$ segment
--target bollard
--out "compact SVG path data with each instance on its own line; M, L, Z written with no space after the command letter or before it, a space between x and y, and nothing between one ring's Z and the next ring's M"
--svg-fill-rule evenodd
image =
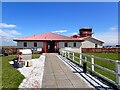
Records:
M86 73L87 71L87 63L85 61L83 64L83 73Z
M61 53L62 52L58 51L58 55L61 55Z
M116 61L116 80L117 86L120 90L120 61Z

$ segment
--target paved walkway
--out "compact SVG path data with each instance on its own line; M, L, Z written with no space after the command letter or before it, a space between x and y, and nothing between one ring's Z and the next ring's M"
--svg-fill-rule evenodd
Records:
M42 88L90 88L87 84L76 75L71 71L69 67L67 67L55 54L49 53L51 54L45 54L46 56L44 71L42 84Z

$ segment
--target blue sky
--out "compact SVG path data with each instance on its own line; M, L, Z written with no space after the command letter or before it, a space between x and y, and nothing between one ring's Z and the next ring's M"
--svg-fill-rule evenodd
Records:
M109 44L117 44L118 39L117 34L118 36L118 3L116 2L75 2L77 3L69 2L55 2L35 2L37 3L29 2L17 2L19 3L11 2L5 2L3 3L2 4L2 21L1 25L2 29L0 29L0 34L3 36L3 45L15 45L14 41L13 43L11 39L16 38L28 36L36 34L39 34L47 32L53 32L68 36L70 36L76 33L78 33L78 30L83 27L92 27L94 32L93 37L97 38L104 41L106 45ZM6 40L4 40L5 37Z

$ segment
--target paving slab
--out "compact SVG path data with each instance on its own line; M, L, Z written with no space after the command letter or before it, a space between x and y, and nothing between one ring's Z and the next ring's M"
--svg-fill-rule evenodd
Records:
M42 88L59 88L59 89L60 90L60 88L69 88L69 89L72 88L72 90L75 88L90 88L84 81L72 72L70 68L64 63L53 53L46 53L45 55L46 57L44 69L43 79L42 84Z

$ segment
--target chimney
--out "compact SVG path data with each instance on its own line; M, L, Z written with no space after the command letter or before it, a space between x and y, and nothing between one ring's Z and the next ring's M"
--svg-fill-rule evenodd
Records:
M79 29L79 34L81 37L85 37L89 36L92 37L92 28L83 28Z

